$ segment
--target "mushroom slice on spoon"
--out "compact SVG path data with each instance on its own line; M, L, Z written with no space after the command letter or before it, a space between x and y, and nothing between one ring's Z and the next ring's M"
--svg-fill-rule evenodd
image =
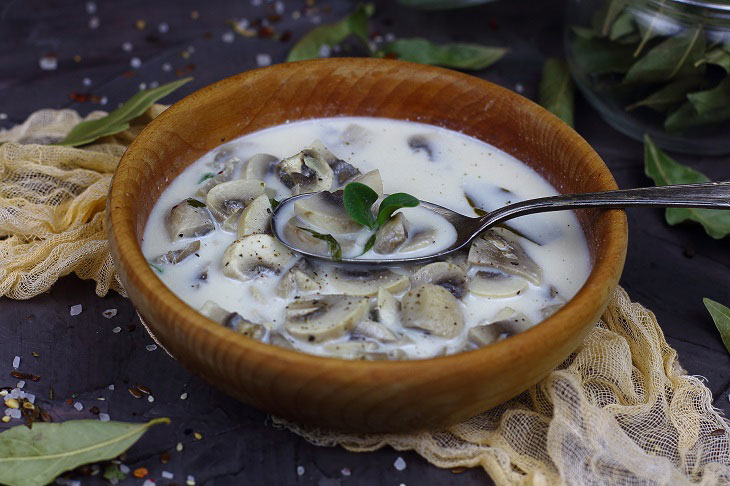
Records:
M373 247L374 252L380 254L388 254L392 253L403 243L407 240L409 226L408 222L403 214L399 212L388 220L377 232L375 241Z
M446 262L436 262L427 265L415 272L411 277L411 283L414 288L427 283L441 286L453 294L457 298L461 298L468 292L469 286L469 280L467 275L462 268L452 263Z
M218 184L208 192L206 198L207 205L213 215L218 221L222 222L223 229L230 231L234 231L239 220L241 211L255 199L264 193L265 185L263 181L257 180L239 179Z
M436 335L446 337L454 337L462 331L464 323L463 316L458 300L447 290L441 286L430 284L426 284L412 289L406 293L402 299L402 319L404 327L418 328Z
M172 208L166 218L165 223L170 237L173 242L182 238L203 236L209 233L215 229L215 225L210 213L205 204L195 199L187 199L179 203Z
M294 337L310 343L316 343L341 336L352 329L364 316L369 306L369 299L355 296L331 294L308 299L298 299L290 303L286 308L286 316L285 329Z
M376 169L363 174L358 176L354 178L348 182L358 182L368 186L369 187L378 194L379 197L382 197L384 193L383 184L382 178L378 169Z
M539 286L542 279L542 270L529 256L518 241L518 237L514 233L502 228L493 228L486 231L473 240L467 260L473 265L491 267L504 272L522 277Z
M294 202L294 211L297 216L305 222L328 233L352 233L361 229L361 225L352 219L345 209L344 204L344 197L342 189L334 192L323 191L308 197L303 197Z
M294 256L288 249L271 236L267 235L256 234L242 237L231 243L224 253L222 262L224 275L238 280L245 281L264 275L278 275L289 263Z

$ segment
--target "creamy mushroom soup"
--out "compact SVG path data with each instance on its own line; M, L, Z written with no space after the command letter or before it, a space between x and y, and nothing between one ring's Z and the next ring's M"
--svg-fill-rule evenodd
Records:
M551 315L578 291L589 274L588 248L574 213L565 211L526 216L483 233L463 252L436 263L397 267L344 267L298 257L270 235L271 205L296 193L318 193L285 219L288 241L327 255L335 240L345 255L361 253L370 234L349 216L343 205L342 189L353 180L369 187L382 199L383 195L403 192L471 216L515 201L557 194L552 187L528 166L490 145L456 132L424 124L386 119L343 117L290 123L250 134L212 150L174 179L158 200L145 227L143 252L164 283L183 300L211 319L253 339L317 355L366 360L427 358L474 349L523 331ZM399 210L376 232L370 254L395 255L424 251L449 239L449 226L418 207Z

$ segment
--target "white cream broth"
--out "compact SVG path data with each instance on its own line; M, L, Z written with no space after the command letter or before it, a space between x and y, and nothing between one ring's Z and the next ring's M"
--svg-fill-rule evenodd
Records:
M478 207L490 210L510 202L557 194L554 188L533 170L513 157L490 145L454 131L414 122L364 117L342 117L294 122L249 134L210 152L194 163L170 183L153 208L145 229L142 247L145 257L152 262L165 253L182 248L196 240L200 240L200 249L179 263L153 263L160 279L180 298L198 310L209 300L227 311L237 313L247 320L261 325L266 331L257 338L267 342L278 334L278 342L307 353L357 359L392 359L425 358L472 349L515 332L501 328L493 337L480 341L471 334L497 322L501 327L505 318L535 325L576 293L585 281L590 271L588 248L575 214L567 211L526 216L507 222L511 228L528 239L505 232L542 271L539 283L517 276L526 284L517 294L506 297L485 297L468 290L457 300L464 326L454 335L443 336L429 330L381 321L398 339L386 342L348 332L328 340L312 342L291 336L285 329L286 309L293 301L311 299L324 294L338 294L329 270L316 267L320 287L315 290L296 290L283 298L276 291L283 277L298 260L293 258L277 274L269 273L244 281L224 276L222 258L225 249L236 240L236 231L224 231L219 221L215 221L215 229L202 237L182 238L172 241L166 228L166 219L175 205L193 196L207 181L200 180L219 167L212 161L224 149L244 163L255 154L269 154L280 160L298 153L318 139L337 157L365 173L377 169L382 177L384 194L403 192L470 216L477 216L464 194ZM280 200L290 196L292 192L270 172L264 180L268 195ZM465 253L452 259L471 278L487 275L495 269L478 264L468 264ZM363 318L377 321L376 296L370 296L370 310ZM416 268L394 268L393 272L411 277ZM399 301L409 290L396 287L392 293ZM237 167L232 179L243 177L243 167ZM415 226L429 222L414 216Z

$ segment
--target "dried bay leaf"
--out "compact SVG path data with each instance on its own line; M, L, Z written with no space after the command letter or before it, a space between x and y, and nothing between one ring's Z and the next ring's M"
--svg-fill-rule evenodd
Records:
M580 37L576 37L572 43L573 53L575 61L583 72L595 75L614 73L625 73L631 66L634 62L631 53L633 49L631 46L596 38L588 39Z
M544 107L560 118L568 125L573 126L574 94L573 82L566 61L555 58L549 58L544 64L542 76L539 87L539 103Z
M726 106L722 108L699 114L689 101L682 105L675 111L670 114L665 121L664 126L668 132L677 132L688 129L697 127L710 125L730 120L730 107Z
M730 308L708 298L703 298L703 302L710 314L721 336L721 338L726 349L730 353Z
M657 186L709 182L709 178L700 172L687 166L678 163L661 151L651 140L647 134L644 138L645 158L645 174L653 180ZM730 233L730 211L692 208L667 208L665 212L665 218L668 224L673 225L689 220L701 223L707 234L716 239L723 238Z
M627 106L625 110L630 111L643 106L654 110L658 112L664 113L673 108L686 101L686 97L687 93L701 86L703 78L696 76L692 76L677 79L669 83L659 90L645 98L632 104Z
M320 49L324 46L332 47L342 42L353 34L369 51L368 26L368 19L374 12L374 6L368 3L358 5L354 11L346 17L335 23L316 27L302 37L294 46L288 55L286 61L295 61L320 58Z
M157 101L176 90L194 78L188 77L155 88L139 91L120 107L103 118L82 122L73 127L63 140L55 145L76 146L88 144L102 137L119 133L129 128L129 122L142 114Z
M715 87L711 89L687 94L687 97L699 115L704 114L723 109L730 108L730 77L727 77Z
M709 64L713 64L719 66L724 69L726 73L730 74L730 50L723 47L715 47L707 52L703 59L702 59L696 64L700 64L704 63Z
M633 16L630 12L623 11L616 19L610 27L609 38L610 40L615 41L635 32L636 28L634 23Z
M695 65L704 56L705 48L705 39L702 29L698 27L687 29L681 33L666 39L651 49L633 64L628 71L624 79L624 84L666 82L678 75L684 75L698 74L702 72L702 66Z
M410 39L398 39L384 46L381 51L382 55L395 57L402 60L465 70L478 70L483 69L493 64L502 58L509 49L504 48L483 46L478 44L460 43L437 44L422 38L412 38Z
M97 420L74 420L61 423L35 423L32 429L23 426L17 426L0 433L0 483L10 486L38 486L47 484L62 472L73 469L81 465L114 458L134 444L151 426L162 423L170 423L168 418L158 418L146 423L136 424L110 421L104 422Z
M614 23L623 10L626 5L626 0L610 0L604 3L595 13L592 21L593 29L602 36L608 36Z

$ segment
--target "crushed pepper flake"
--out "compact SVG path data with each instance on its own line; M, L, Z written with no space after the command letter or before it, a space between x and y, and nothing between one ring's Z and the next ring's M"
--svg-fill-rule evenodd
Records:
M148 469L144 467L140 467L140 468L135 469L132 474L135 478L141 479L147 476L149 473Z
M198 20L200 16L200 13L196 10L194 10L190 12L190 18L193 20Z

